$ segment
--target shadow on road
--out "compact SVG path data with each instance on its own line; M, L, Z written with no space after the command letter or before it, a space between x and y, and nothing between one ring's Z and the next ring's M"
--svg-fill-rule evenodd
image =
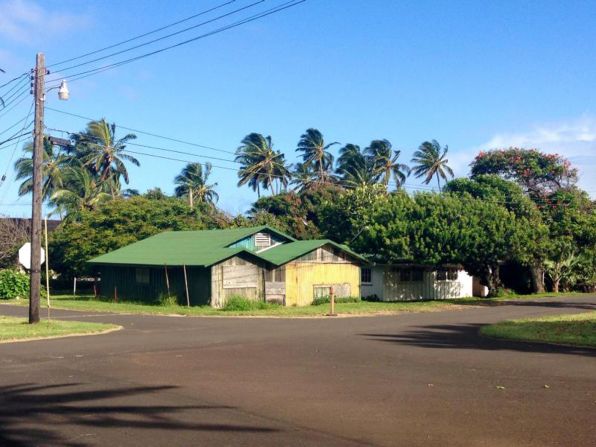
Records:
M27 383L10 386L0 386L0 446L28 447L42 445L81 447L88 445L80 440L81 435L70 433L67 439L63 434L70 429L59 426L78 426L90 431L94 427L143 429L207 431L222 432L278 432L274 428L227 424L192 422L182 422L181 418L196 420L198 416L195 411L229 410L234 408L229 406L185 405L124 405L104 403L98 406L97 401L128 398L137 399L178 387L168 386L136 387L105 390L88 390L84 385L76 384L36 385ZM190 418L188 412L193 412Z
M372 340L432 348L466 349L487 350L510 350L526 352L580 355L596 357L596 350L588 348L572 347L525 342L519 342L491 339L479 335L479 330L484 324L457 324L452 325L435 325L423 326L418 329L397 334L377 333L359 334Z

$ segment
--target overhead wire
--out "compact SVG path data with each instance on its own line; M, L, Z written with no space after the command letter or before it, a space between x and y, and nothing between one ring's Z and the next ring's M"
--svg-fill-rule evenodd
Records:
M69 80L70 83L99 73L105 71L157 54L197 41L242 25L279 12L305 2L307 0L292 0L289 2L284 3L280 6L274 7L267 10L226 26L214 30L187 40L174 44L146 53L127 59L115 63L69 75L65 77L56 77L45 82L51 82L59 80Z
M97 58L58 70L62 73L76 68L94 63L99 61L144 47L169 38L189 31L205 25L209 24L245 10L264 2L266 0L258 0L250 4L227 13L175 32L157 38L125 49L102 56ZM224 4L225 5L232 2L228 2ZM212 11L218 7L209 10ZM218 6L222 8L222 5Z
M14 82L23 77L28 75L28 72L25 72L20 75L0 85L0 88L2 88Z
M125 44L159 32L172 27L209 13L235 2L237 0L231 0L206 10L205 10L169 24L133 37L84 54L61 61L47 66L49 68L55 67L60 65L87 57Z
M15 154L21 140L20 136L15 143L4 173L0 179L0 189L6 180L7 176ZM26 124L33 110L34 105L34 101L32 101L27 115L24 120ZM8 189L3 192L1 200L2 202L5 199ZM31 121L29 125L25 124L21 130L23 133L27 127L31 126L32 122Z
M179 143L201 148L229 154L235 155L235 151L232 151L201 144L196 143L162 135L134 128L121 125L117 125L118 128L145 135L165 140ZM67 112L49 107L46 106L46 110L48 110L59 113L90 121L95 121L96 119L78 114Z

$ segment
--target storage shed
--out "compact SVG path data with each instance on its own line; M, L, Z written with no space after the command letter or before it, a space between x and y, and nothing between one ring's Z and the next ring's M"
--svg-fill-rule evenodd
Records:
M299 241L269 226L217 230L165 232L90 260L100 278L100 294L131 300L156 302L168 296L176 296L180 303L186 302L186 284L191 305L210 305L221 308L230 296L240 296L254 300L263 300L289 305L308 305L317 297L329 295L332 286L337 296L360 296L360 265L366 261L347 247L328 240Z
M468 297L473 295L473 277L459 266L455 265L445 265L438 267L432 267L414 264L395 264L391 265L385 265L363 266L361 270L361 285L363 297L374 296L382 301L390 301L431 299L436 300Z

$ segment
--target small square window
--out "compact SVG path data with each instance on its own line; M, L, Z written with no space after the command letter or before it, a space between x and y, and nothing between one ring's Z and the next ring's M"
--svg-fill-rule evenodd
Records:
M137 283L144 284L149 284L150 280L150 278L149 269L145 268L137 268L135 272L135 278Z
M365 284L369 284L372 283L372 270L369 268L361 268L361 283Z

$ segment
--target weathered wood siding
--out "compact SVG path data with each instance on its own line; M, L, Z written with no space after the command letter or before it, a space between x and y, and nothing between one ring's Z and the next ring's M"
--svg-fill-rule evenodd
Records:
M336 296L346 295L353 296L360 296L360 266L347 262L334 263L312 262L305 262L295 261L290 263L286 264L286 305L293 306L303 306L311 304L314 298L316 287L328 287L333 286L336 292Z
M97 266L101 280L99 286L101 295L113 299L116 293L119 299L126 300L148 302L157 302L162 298L167 297L168 293L164 267L122 266L107 266ZM210 272L208 268L194 267L187 267L188 286L191 305L202 305L209 304L210 292ZM179 304L186 304L186 297L183 272L182 267L167 267L170 286L170 295L175 296Z
M264 266L255 264L238 256L236 256L211 267L211 305L219 308L224 306L228 298L235 295L244 297L253 300L264 300Z

